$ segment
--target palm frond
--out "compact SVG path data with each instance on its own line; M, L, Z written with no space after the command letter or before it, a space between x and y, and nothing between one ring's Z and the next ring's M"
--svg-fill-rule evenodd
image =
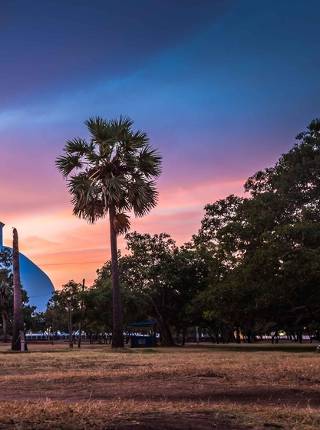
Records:
M57 158L55 163L58 168L64 177L65 177L69 176L71 172L75 169L81 169L83 166L81 159L79 155L74 155L68 154L66 155L60 156Z
M154 149L153 149L147 144L140 152L138 159L138 167L141 173L142 173L147 177L156 177L160 175L161 171L161 162L162 158L158 152Z
M114 225L115 231L119 234L125 234L130 228L130 218L126 213L122 212L123 213L117 213L115 216L114 221Z
M108 122L100 117L92 117L94 118L89 118L85 123L89 131L91 136L91 140L100 144L106 141L108 141L108 139L112 138L112 135Z
M119 132L125 130L130 133L133 122L129 117L120 115L119 119L113 119L108 122L108 125L114 130L112 131L117 131Z
M64 149L65 152L69 154L73 154L77 155L82 156L88 153L91 149L90 145L87 143L85 139L79 138L73 138L75 139L67 140Z
M105 177L102 182L103 182L103 193L107 202L112 202L117 206L118 206L121 199L123 199L125 193L126 185L126 181L125 177L121 176L117 176L111 175Z
M120 118L111 120L108 123L108 127L111 134L114 138L114 143L116 142L123 143L121 144L128 142L132 133L131 128L133 124L133 122L130 118L126 117L120 116Z
M127 149L133 151L135 151L144 147L149 144L149 139L146 133L139 130L133 133L130 133L130 135L127 142Z
M88 177L86 173L81 173L80 175L74 176L69 180L68 185L72 197L72 201L74 208L73 213L81 218L87 219L89 222L94 223L98 219L104 216L106 212L106 207L101 188L96 186Z
M141 217L148 213L150 210L156 206L158 199L158 193L156 189L155 181L144 181L137 181L129 186L128 193L128 199L134 212L135 216Z

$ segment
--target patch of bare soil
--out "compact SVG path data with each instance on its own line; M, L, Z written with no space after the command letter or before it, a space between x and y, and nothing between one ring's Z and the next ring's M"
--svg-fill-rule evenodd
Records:
M17 381L13 380L0 382L0 401L11 400L25 401L30 400L49 400L72 402L100 400L99 401L116 399L142 401L150 400L154 401L199 402L218 401L230 402L245 405L255 404L296 406L294 407L320 407L320 390L313 387L252 385L252 384L236 386L227 381L218 383L212 378L204 380L200 378L177 377L173 380L166 378L155 378L139 381L139 378L131 378L125 379L114 377L98 377L74 376L69 380L61 379L51 380L47 378L35 380L30 379Z
M177 430L241 430L254 429L252 427L243 426L232 422L232 417L223 418L221 415L205 413L186 413L154 413L132 416L130 420L116 423L106 428L106 430Z

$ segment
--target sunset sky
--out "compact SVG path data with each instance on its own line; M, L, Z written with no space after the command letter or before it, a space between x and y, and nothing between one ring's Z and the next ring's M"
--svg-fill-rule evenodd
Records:
M319 1L195 0L124 0L120 2L105 0L1 0L0 19L0 179L0 220L6 224L5 243L10 245L11 226L19 229L21 251L42 267L51 278L57 288L70 279L93 281L96 271L109 257L108 225L106 219L93 226L73 216L65 183L54 166L54 160L61 153L66 139L87 135L83 123L87 117L97 115L112 118L122 114L130 116L137 127L147 132L152 143L163 154L163 172L159 181L160 203L147 217L133 221L133 228L141 232L157 233L164 231L171 234L179 244L191 238L199 227L204 205L232 193L241 194L243 181L256 171L271 164L294 144L294 137L314 118L320 116L320 60Z

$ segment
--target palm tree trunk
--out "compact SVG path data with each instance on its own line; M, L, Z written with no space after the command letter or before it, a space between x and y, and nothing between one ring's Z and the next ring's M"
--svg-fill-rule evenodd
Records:
M12 344L12 351L21 351L21 336L24 330L24 326L22 310L22 299L20 277L19 251L18 242L18 234L16 229L14 227L13 232L13 255L12 259L13 275L13 297L14 301L13 306L13 321Z
M115 229L115 211L114 207L110 207L109 213L110 225L111 258L112 287L113 307L113 319L112 342L112 347L115 348L124 347L123 330L122 311L120 291L119 275L118 260L117 237L117 233Z

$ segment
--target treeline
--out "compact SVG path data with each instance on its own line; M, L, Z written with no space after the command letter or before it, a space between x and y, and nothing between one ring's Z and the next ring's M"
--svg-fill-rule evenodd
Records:
M281 331L301 342L304 334L320 339L320 120L314 120L304 133L297 135L297 142L291 150L282 156L274 166L258 172L245 182L246 197L230 196L206 206L200 228L191 241L179 247L168 234L151 235L132 232L126 235L128 254L119 257L119 269L123 302L122 310L125 330L129 323L152 318L156 321L162 345L171 345L178 341L184 343L189 328L198 327L208 333L214 342L254 341L265 335L277 336ZM53 295L46 312L34 316L34 328L57 330L83 330L87 333L99 334L112 331L112 308L111 263L107 262L97 273L97 278L90 288L71 281Z
M133 232L126 235L128 254L119 257L119 265L123 302L124 324L149 318L156 319L163 345L172 345L178 337L184 341L188 328L198 326L206 330L214 341L224 342L244 340L250 342L268 334L274 336L283 331L296 340L301 340L304 334L319 338L320 322L320 120L314 120L305 132L298 135L296 145L278 160L275 166L258 172L245 182L246 197L230 196L206 206L200 229L190 242L178 248L170 236L164 233L158 235L142 234ZM111 317L112 299L110 279L111 269L109 261L98 273L97 279L92 287L83 292L83 314L80 318L80 298L74 308L74 320L77 325L82 317L83 329L96 332L111 332ZM59 297L64 293L58 291L49 305L47 316L55 314L54 309L59 308ZM58 312L59 318L63 317L63 312Z

